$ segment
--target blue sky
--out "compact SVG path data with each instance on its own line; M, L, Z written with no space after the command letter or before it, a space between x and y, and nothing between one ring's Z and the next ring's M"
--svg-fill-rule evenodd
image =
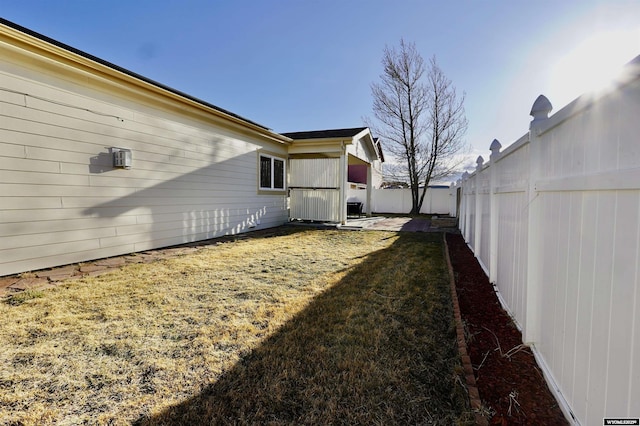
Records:
M459 92L466 92L466 110L469 126L466 138L472 148L469 164L481 153L487 159L488 147L495 137L506 147L528 131L530 105L540 93L549 97L556 111L590 88L592 72L614 70L640 54L640 1L606 0L521 1L469 0L430 1L408 0L232 0L221 1L165 0L58 1L0 0L0 15L6 19L257 122L279 132L362 126L364 116L372 116L370 84L379 79L384 45L397 45L401 37L415 44L425 60L433 56Z

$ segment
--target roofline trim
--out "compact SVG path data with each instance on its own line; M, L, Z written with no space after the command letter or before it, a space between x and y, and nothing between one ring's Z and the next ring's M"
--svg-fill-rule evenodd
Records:
M337 140L355 137L367 129L369 127L355 127L351 128L342 128L332 129L316 130L308 131L286 132L280 133L294 140L320 140L324 139L329 140ZM338 133L339 132L346 132L348 131L353 131L353 134L349 134L337 136L327 137L326 136L320 137L295 137L295 135L307 135L315 133L318 134L322 134L332 132Z

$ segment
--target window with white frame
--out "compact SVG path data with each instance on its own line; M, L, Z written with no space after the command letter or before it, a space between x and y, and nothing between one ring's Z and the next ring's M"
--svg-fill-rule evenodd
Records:
M259 190L285 190L285 175L286 177L285 163L285 159L265 154L260 154L259 159Z

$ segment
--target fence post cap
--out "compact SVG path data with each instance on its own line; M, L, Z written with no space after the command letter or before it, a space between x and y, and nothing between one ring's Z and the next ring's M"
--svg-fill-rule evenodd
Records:
M553 108L551 103L548 98L543 95L539 95L535 101L532 107L530 114L533 118L533 122L547 119L549 114Z
M490 147L491 154L491 158L497 157L500 153L500 150L502 146L500 142L496 139L494 139L491 144Z
M477 167L475 168L480 169L481 169L483 165L484 161L484 160L482 156L478 156L477 160L476 161Z

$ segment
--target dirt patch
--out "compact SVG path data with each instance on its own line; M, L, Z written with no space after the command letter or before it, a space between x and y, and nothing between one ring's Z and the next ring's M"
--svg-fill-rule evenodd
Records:
M522 335L498 300L493 287L489 282L484 272L460 235L448 234L447 241L455 276L456 288L467 341L467 349L472 363L481 400L490 424L505 425L564 425L568 424L555 399L552 395L529 347L522 345Z

